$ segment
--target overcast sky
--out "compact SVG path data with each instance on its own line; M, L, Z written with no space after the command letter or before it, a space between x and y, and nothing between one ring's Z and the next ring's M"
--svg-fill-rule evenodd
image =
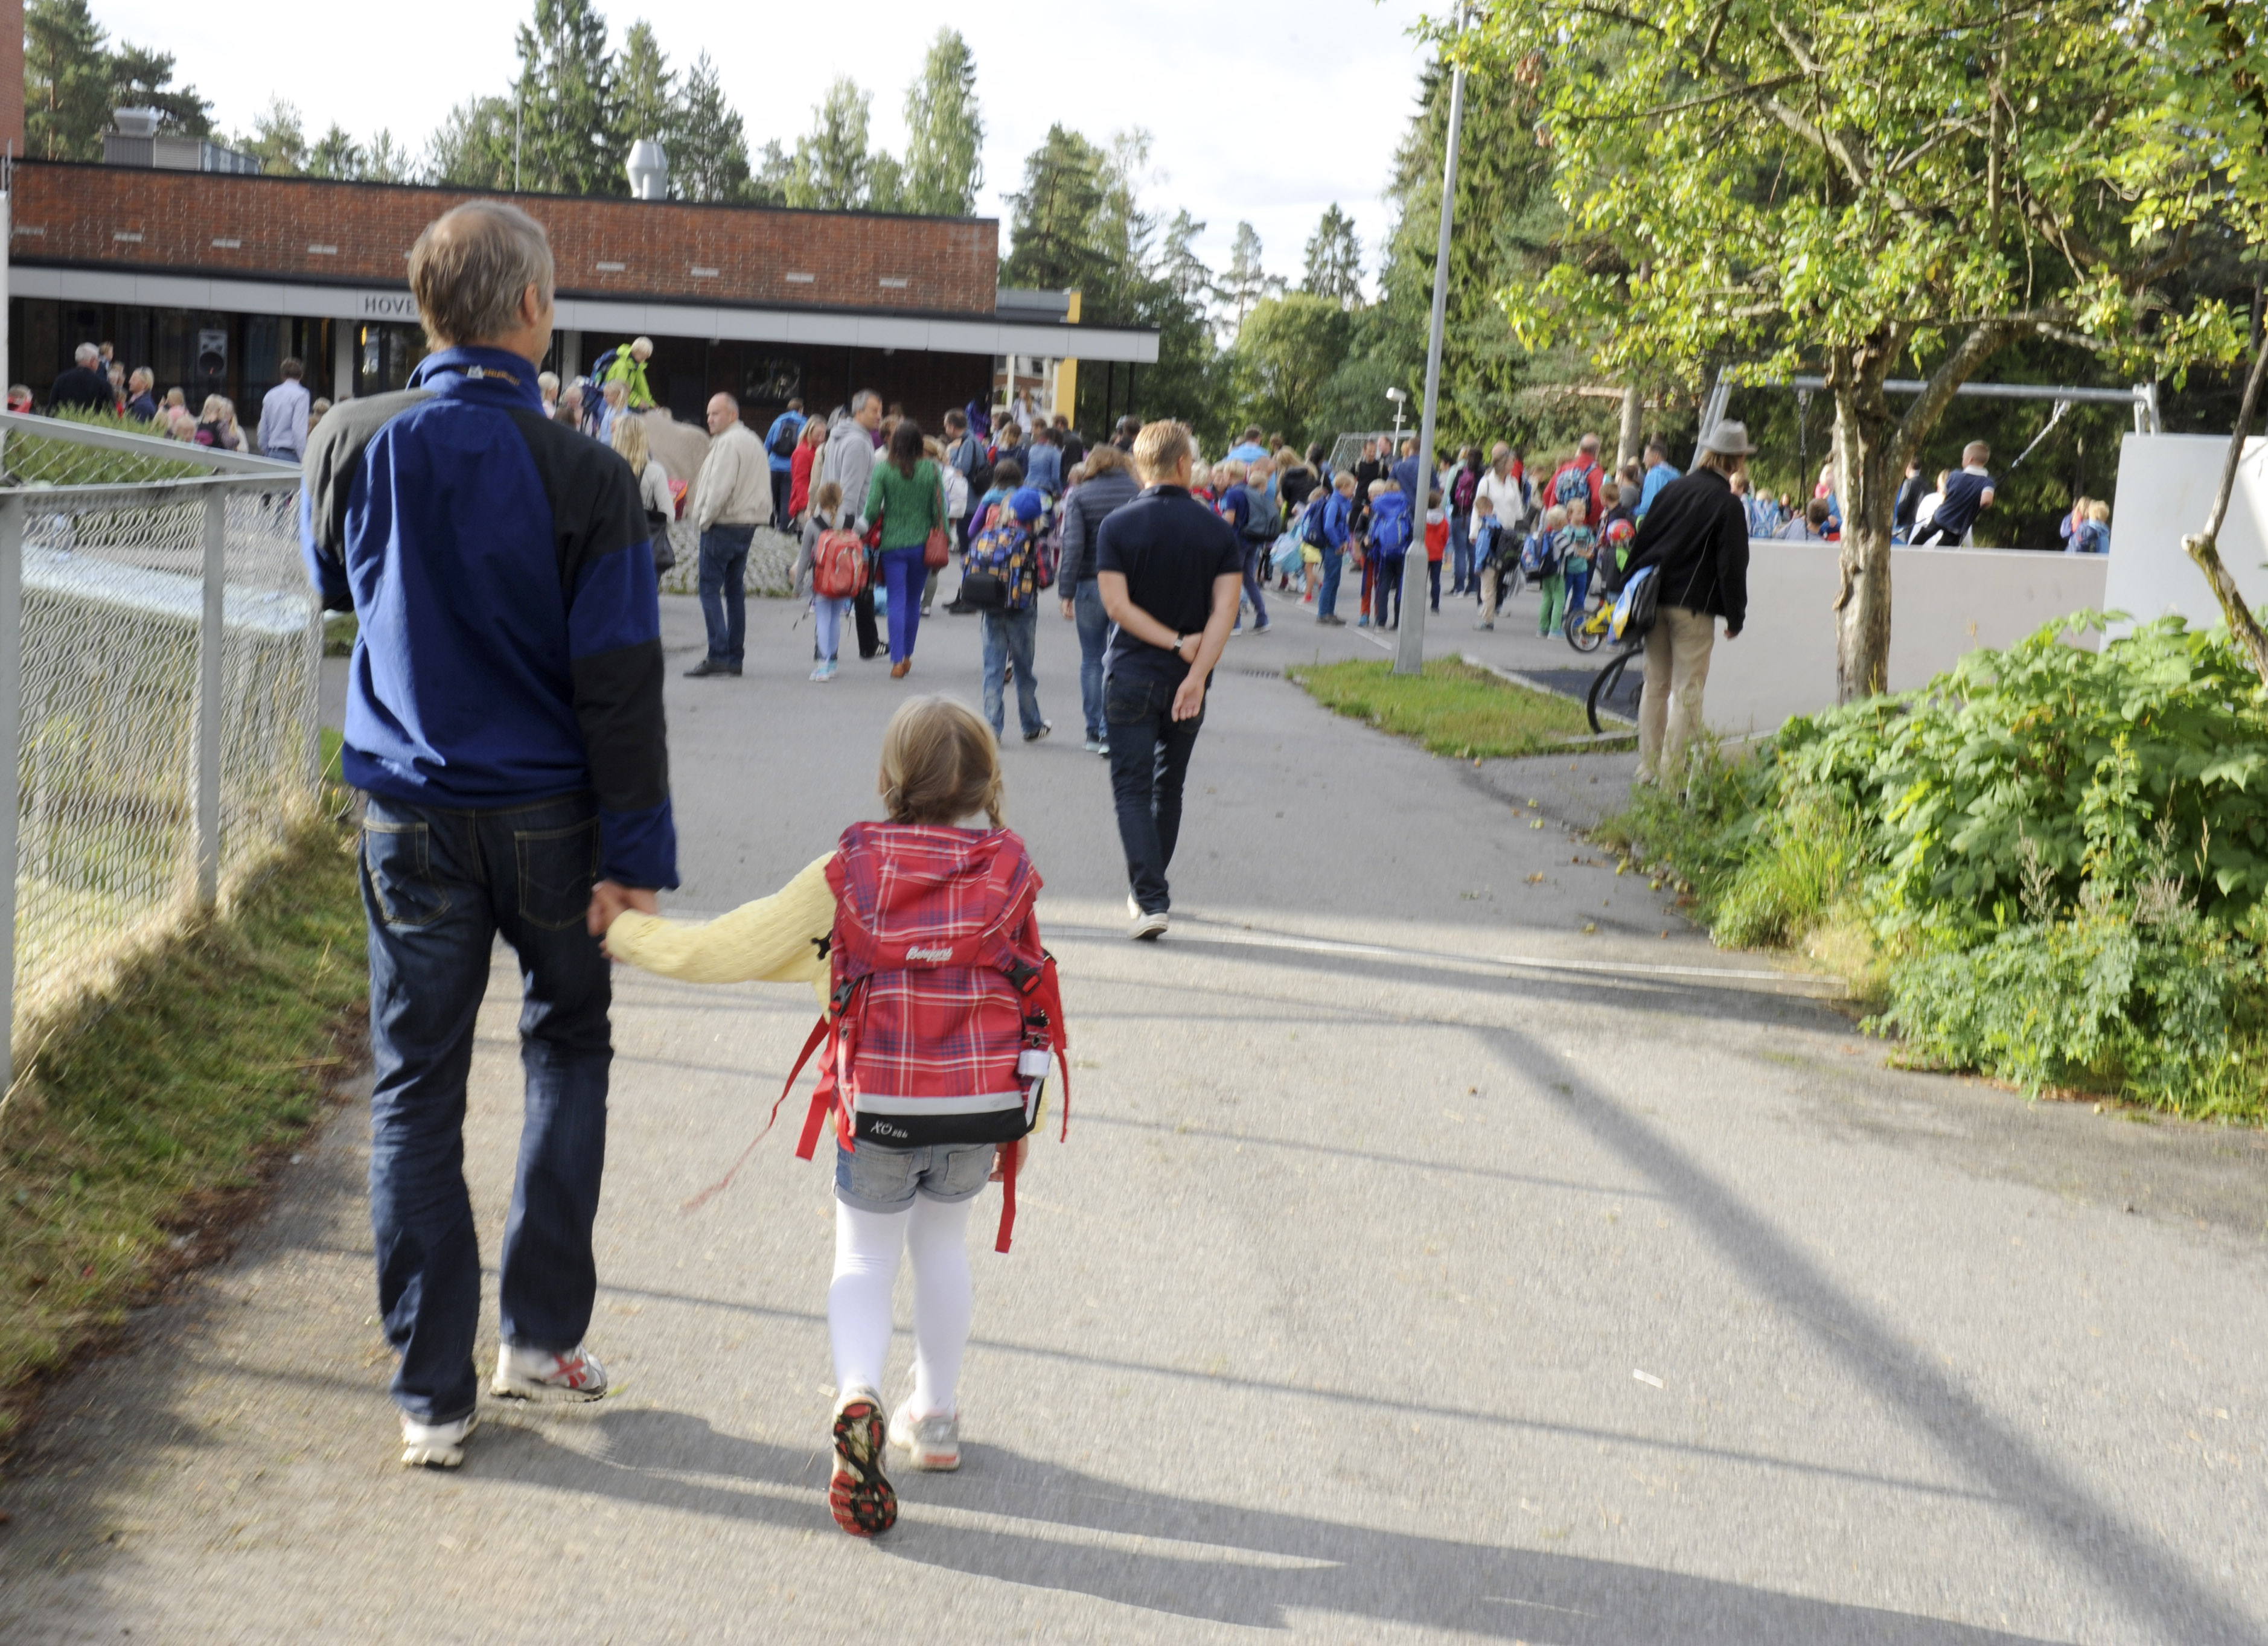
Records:
M1191 0L1130 6L952 7L902 3L725 5L708 0L617 0L604 8L616 42L639 16L651 19L674 66L709 51L747 125L752 152L775 136L792 147L828 82L847 73L874 95L875 138L902 151L904 93L937 27L948 19L970 40L988 135L980 212L1008 217L999 195L1019 186L1023 158L1057 121L1104 144L1114 132L1139 125L1153 136L1151 204L1188 209L1209 225L1201 246L1218 268L1240 218L1260 231L1270 271L1296 277L1303 246L1323 207L1336 200L1358 220L1368 280L1374 278L1391 157L1413 111L1421 57L1407 30L1419 9L1414 0L1318 0L1247 14ZM505 90L514 72L513 30L533 8L523 0L391 0L387 5L183 6L176 0L92 0L95 18L113 36L175 53L180 76L211 99L220 129L243 132L274 95L298 104L312 140L334 119L364 140L382 126L416 155L449 107L472 94Z

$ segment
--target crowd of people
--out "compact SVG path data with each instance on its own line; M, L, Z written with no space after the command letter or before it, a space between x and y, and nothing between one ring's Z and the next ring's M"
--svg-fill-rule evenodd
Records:
M7 408L11 413L100 413L144 425L160 437L241 453L254 453L296 464L303 459L311 433L332 408L329 400L313 396L304 385L304 363L287 357L278 366L281 381L265 393L254 441L239 422L235 403L226 395L208 393L193 410L187 390L174 386L158 394L154 372L146 366L129 370L117 359L113 343L85 342L76 346L73 364L57 376L42 404L27 385L15 384L7 390Z

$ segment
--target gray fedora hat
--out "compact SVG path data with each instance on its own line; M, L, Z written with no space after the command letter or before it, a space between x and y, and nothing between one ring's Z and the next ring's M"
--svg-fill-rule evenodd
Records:
M1700 441L1701 452L1724 456L1743 456L1754 454L1758 449L1749 444L1745 424L1735 421L1719 421Z

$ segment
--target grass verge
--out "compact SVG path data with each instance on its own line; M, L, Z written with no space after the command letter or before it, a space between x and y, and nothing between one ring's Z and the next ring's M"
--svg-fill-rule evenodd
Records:
M324 820L302 830L267 876L223 914L137 962L105 999L89 1003L77 1025L47 1042L0 1115L0 1449L39 1386L120 1326L129 1308L173 1275L220 1253L271 1159L319 1115L330 1081L357 1059L366 992L365 936L349 831Z
M1433 753L1469 760L1518 757L1547 751L1590 731L1582 707L1568 700L1516 686L1462 660L1429 659L1419 676L1395 676L1388 662L1363 660L1292 667L1288 676L1330 710L1397 735L1410 738Z

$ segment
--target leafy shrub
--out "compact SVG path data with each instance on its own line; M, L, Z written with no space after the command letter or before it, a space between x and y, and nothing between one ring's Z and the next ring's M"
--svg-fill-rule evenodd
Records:
M1997 1074L2026 1086L2084 1085L2195 1113L2268 1114L2268 713L2260 683L2221 631L2193 631L2169 617L2089 651L2062 637L2102 628L2102 616L2085 613L2001 651L1978 650L1916 693L1875 699L1789 722L1749 762L1734 766L1712 746L1698 751L1684 800L1643 790L1604 832L1684 876L1720 942L1793 944L1837 911L1862 921L1887 971L1887 1007L1874 1025L1899 1032L1925 1060Z

